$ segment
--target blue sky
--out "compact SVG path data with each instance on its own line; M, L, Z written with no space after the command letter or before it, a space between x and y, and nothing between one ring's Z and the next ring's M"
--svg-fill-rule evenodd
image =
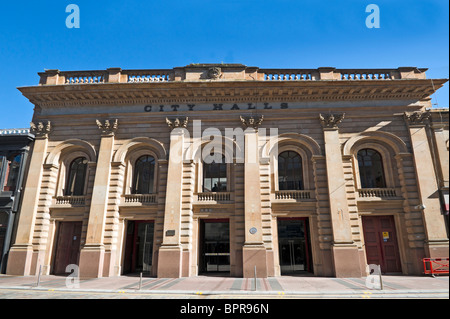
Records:
M449 2L444 0L274 0L270 1L260 0L94 0L51 0L26 1L3 1L0 7L0 105L0 128L13 128L28 127L33 113L33 106L16 88L22 86L37 85L39 80L37 73L47 69L74 70L95 70L117 67L132 69L170 68L195 63L237 63L264 68L315 68L323 66L342 68L395 68L401 66L428 67L428 78L449 78ZM80 29L66 28L66 6L73 3L80 7ZM366 28L366 6L373 3L380 7L380 29ZM433 96L433 103L439 102L439 107L448 107L449 83Z

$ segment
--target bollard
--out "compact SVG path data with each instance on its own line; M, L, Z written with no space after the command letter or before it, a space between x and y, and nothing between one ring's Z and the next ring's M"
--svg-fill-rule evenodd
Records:
M39 287L40 284L41 272L42 265L39 266L39 271L37 281L36 287Z
M254 268L254 291L258 290L257 289L257 278L256 265Z
M381 267L382 266L378 265L379 276L380 282L380 287L382 291L383 289L383 285L382 278Z
M140 291L142 287L142 271L140 274L139 289Z

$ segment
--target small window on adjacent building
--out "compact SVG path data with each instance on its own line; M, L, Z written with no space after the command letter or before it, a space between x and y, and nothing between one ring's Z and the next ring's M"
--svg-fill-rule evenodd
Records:
M6 165L5 161L6 161L4 156L0 156L0 189L4 188L3 187L3 175L5 171L4 166L4 162Z
M373 149L362 149L357 153L359 171L361 184L361 188L385 188L386 185L383 166L381 154L377 151Z
M293 151L286 151L279 154L278 159L278 170L279 190L304 190L303 179L302 159L299 154Z
M85 183L86 179L87 167L88 160L83 157L79 157L72 161L69 167L67 183L65 191L65 195L72 196L80 196L84 195L85 190Z
M5 180L4 191L9 191L14 192L16 189L19 176L20 166L22 156L20 154L10 158L10 159L7 164Z
M155 168L155 161L154 157L148 155L144 155L139 158L135 163L134 169L132 189L132 194L150 194L154 192Z
M227 164L223 155L221 161L217 163L217 162L213 161L210 163L203 163L203 192L227 192Z

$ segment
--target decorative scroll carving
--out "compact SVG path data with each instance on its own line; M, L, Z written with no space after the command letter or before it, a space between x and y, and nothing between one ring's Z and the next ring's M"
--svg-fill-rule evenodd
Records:
M240 116L240 119L242 123L245 128L251 127L257 131L260 125L262 124L264 117L262 114L260 117L256 117L250 116L246 117Z
M213 79L217 79L221 77L222 75L222 71L220 67L210 67L208 71L208 78Z
M426 111L416 111L414 112L405 112L404 115L405 121L410 125L424 125L428 124L431 117L431 116L430 112Z
M45 124L42 122L38 122L37 124L32 122L30 124L31 131L36 137L40 137L47 138L52 129L51 122L49 121Z
M329 113L331 114L325 115L319 114L319 118L323 127L326 128L332 128L336 129L338 128L338 124L342 122L345 116L345 113L337 114L333 114Z
M176 119L171 120L167 118L166 117L166 122L167 124L172 130L176 128L185 128L187 127L189 118L187 117L185 118L180 120L179 118L174 118Z
M105 120L103 123L98 120L96 120L96 123L98 127L102 132L102 135L111 136L109 135L114 135L118 127L118 119L115 119L115 120L112 125L109 120Z

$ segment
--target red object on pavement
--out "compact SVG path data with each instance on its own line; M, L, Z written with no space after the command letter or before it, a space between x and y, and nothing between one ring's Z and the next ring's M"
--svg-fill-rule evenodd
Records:
M434 276L434 275L439 274L449 274L449 258L424 258L423 260L424 270L424 274L430 274Z

